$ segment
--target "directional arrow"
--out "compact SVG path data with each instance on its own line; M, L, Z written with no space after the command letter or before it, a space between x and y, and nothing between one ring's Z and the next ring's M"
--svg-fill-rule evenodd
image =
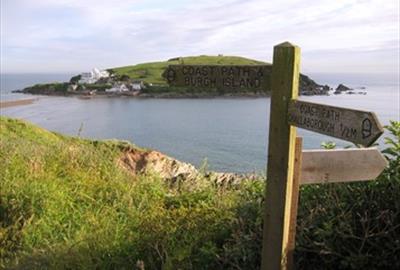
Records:
M296 100L292 100L289 105L288 112L288 123L297 127L306 129L348 141L366 146L370 145L378 139L383 132L383 129L376 116L373 112L363 111L320 104Z
M388 164L388 162L378 149L374 148L358 148L354 149L314 150L304 150L302 153L302 157L301 184L329 183L338 182L361 181L372 180L379 176L379 175Z

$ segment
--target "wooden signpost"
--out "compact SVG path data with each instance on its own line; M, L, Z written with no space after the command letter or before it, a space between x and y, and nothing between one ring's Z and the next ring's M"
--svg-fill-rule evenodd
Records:
M170 65L163 74L163 76L168 82L172 86L195 88L212 88L228 90L244 89L261 90L270 90L270 79L272 67L271 65L183 65Z
M288 120L289 124L302 128L317 132L365 146L371 145L383 133L383 129L376 116L373 112L369 112L319 104L297 100L293 100L290 104L288 112Z
M386 159L377 148L359 148L354 149L344 149L322 150L306 150L302 152L302 164L300 184L329 183L339 182L360 181L372 180L378 177L382 171L388 164Z
M292 205L295 148L296 128L288 124L287 115L289 104L292 99L297 99L298 95L300 59L300 48L289 43L284 43L274 47L273 62L273 69L271 81L272 94L271 99L268 154L267 175L267 183L265 199L265 210L264 220L262 258L261 269L280 269L287 264L289 248L288 245L289 241L290 217Z
M374 113L296 100L298 96L300 60L300 48L289 43L285 42L274 47L273 65L170 65L162 75L171 86L197 88L213 88L225 90L245 89L260 90L272 90L270 116L267 176L261 270L293 269L293 253L295 246L296 221L299 185L304 184L343 182L368 180L375 179L387 165L387 161L376 148L362 148L335 150L314 150L302 151L302 138L296 138L296 127L306 129L366 146L373 144L383 132L382 127Z

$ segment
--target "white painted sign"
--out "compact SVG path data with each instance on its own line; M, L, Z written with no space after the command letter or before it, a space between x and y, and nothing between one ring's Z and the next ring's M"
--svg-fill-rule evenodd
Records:
M332 183L337 182L362 181L371 180L379 176L379 175L388 164L387 161L377 148L357 148L353 149L314 150L303 150L302 155L302 162L301 179L300 184Z

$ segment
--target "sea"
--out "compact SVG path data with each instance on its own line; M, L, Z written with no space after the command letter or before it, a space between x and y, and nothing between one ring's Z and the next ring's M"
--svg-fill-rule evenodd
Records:
M21 89L32 84L60 81L68 81L73 74L1 74L0 101L37 98L32 104L1 109L0 115L27 120L46 129L63 134L94 139L115 139L128 141L141 147L155 149L179 160L191 163L198 167L204 166L208 169L224 172L253 173L265 174L270 110L270 98L222 98L200 99L142 99L127 97L82 99L75 97L35 96L11 93L12 90ZM357 94L353 95L345 94L325 96L301 96L300 99L312 102L375 112L383 125L387 125L392 120L400 120L399 74L344 74L310 73L309 76L320 84L327 84L335 88L340 82L359 91L366 91L366 95ZM339 148L352 146L351 143L298 128L298 135L303 137L303 148L308 149L319 149L322 142L334 142ZM385 147L383 138L389 134L385 133L378 141L380 149Z

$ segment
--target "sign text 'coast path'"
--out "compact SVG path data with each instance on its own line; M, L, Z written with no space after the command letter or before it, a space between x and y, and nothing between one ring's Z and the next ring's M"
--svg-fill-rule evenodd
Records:
M383 129L376 116L373 112L363 111L326 105L296 100L292 100L289 105L288 112L288 123L297 127L328 135L334 137L366 146L368 146L375 142L383 132Z
M180 64L178 65L169 65L163 74L163 76L167 81L170 86L197 88L212 88L226 90L250 89L255 90L270 90L270 77L272 66L270 65L190 65Z

